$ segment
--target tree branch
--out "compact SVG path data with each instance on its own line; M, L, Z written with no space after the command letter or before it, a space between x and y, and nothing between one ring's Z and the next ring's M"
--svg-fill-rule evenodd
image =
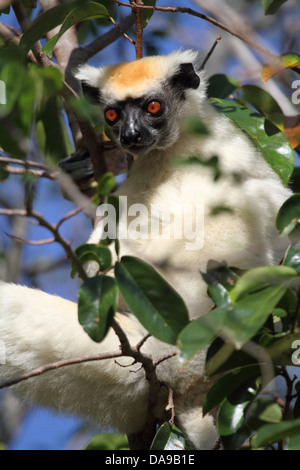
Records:
M141 0L130 0L130 4L135 17L136 39L135 50L136 48L136 58L137 60L142 58L143 56L143 32L142 15L142 11L139 7L143 7L144 5L143 1Z
M212 24L234 36L258 51L261 53L270 57L274 60L278 60L278 56L262 46L256 42L252 39L247 37L242 34L237 32L218 21L206 15L196 11L190 8L180 7L169 7L147 6L138 4L135 1L134 7L131 3L129 4L125 3L118 0L114 0L117 5L131 8L159 11L167 13L185 13L202 19ZM300 69L294 68L293 70L298 73L300 73Z
M53 370L67 366L88 362L105 360L114 358L122 356L122 351L114 351L116 352L106 353L82 357L77 357L65 360L63 360L41 366L13 379L8 380L4 382L0 383L0 390L6 388L10 387L32 378Z
M0 209L0 215L15 216L31 217L38 221L39 225L44 227L48 229L54 236L54 240L62 246L65 251L68 258L72 261L75 266L79 276L83 280L87 280L87 275L79 259L75 253L71 248L70 243L60 234L57 226L51 224L39 213L31 209L29 204L26 209Z

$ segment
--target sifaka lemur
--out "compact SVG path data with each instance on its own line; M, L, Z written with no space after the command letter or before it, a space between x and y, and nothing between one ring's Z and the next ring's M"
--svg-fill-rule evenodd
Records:
M149 210L156 205L164 205L172 213L167 223L171 224L171 237L128 237L120 240L120 255L134 255L153 265L184 299L193 320L208 311L212 304L199 271L205 272L209 260L215 260L244 269L278 262L287 246L287 240L277 237L275 218L279 208L290 195L290 190L283 187L279 178L264 160L252 142L228 119L216 111L207 100L205 74L199 71L197 52L189 51L174 51L166 56L147 57L136 61L97 68L83 64L75 73L84 90L92 94L103 111L104 118L113 138L121 148L134 158L126 181L117 189L116 194L127 198L128 208L140 203ZM0 366L0 376L2 380L11 378L44 364L75 357L116 350L120 341L112 329L101 343L93 342L78 323L77 304L27 287L0 283L0 339L6 347L6 363ZM92 419L105 428L113 428L129 435L139 432L145 424L148 399L148 386L143 369L136 366L136 373L132 373L133 367L120 367L133 361L129 358L120 358L117 363L112 359L99 362L90 362L57 369L14 386L15 391L33 403ZM181 368L178 355L157 365L157 377L173 389L176 421L185 434L191 449L210 449L218 436L211 416L202 416L201 403L206 387L203 378L206 349ZM194 245L188 236L174 237L174 221L183 216L184 208L190 207L193 220L196 205L203 207L203 235L201 243ZM116 319L127 335L132 345L136 345L146 334L145 329L128 310L121 298ZM143 345L142 350L157 360L175 347L151 337ZM206 161L217 155L221 176L217 179L208 165L177 165L178 161L183 161L196 156ZM188 117L199 117L208 129L208 133L191 133L186 123ZM102 228L101 223L90 236L89 243L99 243ZM92 262L87 268L88 276L95 276L98 267ZM158 419L163 415L166 402L157 405ZM231 209L214 215L212 208L223 206ZM163 211L158 222L165 224ZM141 225L148 224L148 220L140 220Z

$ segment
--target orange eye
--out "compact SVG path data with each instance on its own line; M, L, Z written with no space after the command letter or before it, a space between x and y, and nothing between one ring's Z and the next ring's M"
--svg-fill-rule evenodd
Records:
M108 109L105 113L105 115L108 121L113 122L118 118L118 113L113 109Z
M153 101L149 103L147 107L147 111L152 114L156 114L161 111L161 104L157 101Z

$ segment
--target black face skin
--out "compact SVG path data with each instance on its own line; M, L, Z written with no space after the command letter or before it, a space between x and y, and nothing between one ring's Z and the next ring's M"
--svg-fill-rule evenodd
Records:
M165 95L163 98L160 94L152 94L136 99L130 99L121 102L113 101L106 103L104 110L104 117L107 110L115 110L117 117L113 122L106 118L106 122L120 146L126 151L135 155L142 155L149 152L153 148L163 148L167 143L169 132L169 123L170 107ZM148 107L151 102L159 103L160 107L159 111L154 113L149 112Z

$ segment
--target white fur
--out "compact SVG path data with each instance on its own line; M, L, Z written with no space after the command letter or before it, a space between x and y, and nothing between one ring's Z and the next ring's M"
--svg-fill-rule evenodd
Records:
M168 150L153 151L135 160L128 178L117 193L128 197L128 204L143 203L150 211L152 204L165 203L172 209L174 215L182 211L182 204L205 204L204 247L198 250L186 250L186 240L121 240L121 255L132 254L154 264L183 297L189 309L191 319L206 312L212 304L198 270L205 271L207 263L210 259L245 268L278 262L287 244L287 240L278 238L274 221L278 209L290 194L244 134L225 118L216 113L205 100L205 81L203 76L199 90L188 90L180 115L176 117L174 136L175 142ZM117 350L118 340L112 330L101 344L94 343L77 323L77 306L68 301L20 286L0 284L0 338L6 346L6 364L0 367L1 379L11 378L44 364L67 358ZM123 368L112 360L106 360L61 368L32 379L13 388L35 403L93 419L102 426L113 427L129 435L143 429L146 411L148 387L143 370L131 372L136 366ZM174 389L175 410L178 421L186 435L190 446L197 449L211 449L217 436L211 417L201 418L201 400L208 385L202 380L205 357L204 350L182 369L176 358L161 363L157 369L159 378ZM206 159L218 154L223 175L218 181L213 181L211 170L202 166L179 168L174 165L176 157L187 158L197 153ZM158 82L175 71L179 63L194 60L196 56L191 52L178 53L158 58L159 70ZM93 86L101 86L102 93L108 93L105 80L110 69L96 69L85 65L77 76ZM212 132L209 136L190 137L182 125L185 116L199 114ZM144 336L144 328L132 317L118 314L117 319L134 346ZM171 347L151 337L144 345L142 350L157 359L170 351ZM217 216L211 216L211 208L224 205L233 209L233 213L224 212ZM90 244L98 241L102 233L97 227L89 239ZM241 183L235 183L231 173L239 173ZM158 417L162 413L165 403L160 402L157 409ZM88 266L89 275L95 275L95 264ZM118 363L129 363L128 358L121 358ZM120 301L120 310L127 307Z

